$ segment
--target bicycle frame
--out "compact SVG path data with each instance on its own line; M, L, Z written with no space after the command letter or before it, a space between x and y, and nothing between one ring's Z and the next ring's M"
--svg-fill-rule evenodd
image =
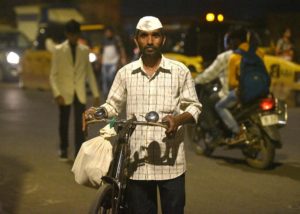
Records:
M126 209L125 198L125 192L127 183L128 175L128 167L130 156L130 152L129 143L130 137L135 129L137 125L158 126L165 128L167 128L167 124L163 123L142 121L137 121L137 119L134 115L134 117L128 120L111 121L106 119L100 120L83 121L83 130L87 132L86 126L90 124L99 122L103 121L105 122L109 122L115 127L117 134L117 138L114 145L113 154L113 159L111 164L107 175L101 178L104 185L106 183L112 185L112 194L109 199L112 201L110 201L112 212L114 214L118 214L121 210Z
M125 208L125 204L124 199L125 199L124 194L126 188L127 178L127 168L129 160L130 153L129 144L129 139L135 128L137 126L131 122L136 121L135 117L127 121L123 124L118 124L117 127L118 138L117 138L113 156L113 160L107 176L102 177L102 181L113 185L113 194L112 209L113 213L119 213L119 208Z

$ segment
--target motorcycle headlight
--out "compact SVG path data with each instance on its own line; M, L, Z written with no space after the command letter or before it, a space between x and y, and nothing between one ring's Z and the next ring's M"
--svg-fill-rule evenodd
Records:
M13 52L9 52L6 57L7 62L11 64L19 64L20 60L20 57L17 53Z
M89 53L89 61L92 63L96 61L97 57L95 53Z
M214 86L213 89L214 92L217 92L219 90L218 86Z

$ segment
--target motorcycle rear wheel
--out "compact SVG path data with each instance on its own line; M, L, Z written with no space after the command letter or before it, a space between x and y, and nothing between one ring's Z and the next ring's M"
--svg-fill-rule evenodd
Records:
M113 191L113 187L111 184L105 183L102 185L101 185L97 192L95 199L92 204L89 211L89 214L111 214L112 212Z
M275 147L271 140L265 136L261 138L260 137L256 145L251 148L247 148L243 150L242 150L244 155L246 156L246 161L248 165L254 168L261 169L266 169L270 167L273 163L275 155Z

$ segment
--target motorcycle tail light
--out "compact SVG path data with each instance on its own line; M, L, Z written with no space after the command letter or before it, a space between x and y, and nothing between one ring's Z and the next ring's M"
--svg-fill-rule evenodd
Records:
M265 111L273 109L275 106L275 102L273 98L264 98L266 99L262 99L260 103L260 108Z

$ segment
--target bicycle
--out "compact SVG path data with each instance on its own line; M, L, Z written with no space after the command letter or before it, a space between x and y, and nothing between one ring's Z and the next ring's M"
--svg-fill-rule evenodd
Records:
M111 126L115 128L117 135L115 146L113 150L113 159L110 165L107 175L101 178L102 183L97 191L95 199L92 203L89 212L90 214L103 213L110 213L115 214L124 213L127 208L125 198L125 193L128 176L128 167L130 155L129 141L131 136L137 125L152 126L158 126L167 129L168 124L163 122L157 122L159 119L157 112L152 111L147 113L145 117L146 121L137 121L137 118L134 116L128 120L103 119L99 120L96 119L84 121L84 129L87 130L87 126L90 124L102 122L110 123Z

